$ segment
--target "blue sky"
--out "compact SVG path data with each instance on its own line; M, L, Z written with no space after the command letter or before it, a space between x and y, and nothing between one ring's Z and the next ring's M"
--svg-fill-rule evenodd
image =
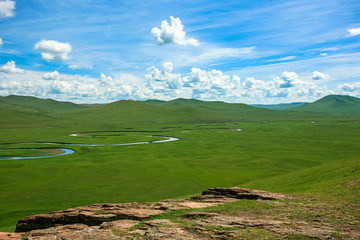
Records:
M109 102L122 99L160 99L167 100L181 97L232 102L255 103L274 103L300 101L312 101L329 94L345 94L360 97L360 2L351 0L251 1L178 1L164 0L160 1L62 0L0 0L0 95L19 94L68 101L91 103L96 102Z

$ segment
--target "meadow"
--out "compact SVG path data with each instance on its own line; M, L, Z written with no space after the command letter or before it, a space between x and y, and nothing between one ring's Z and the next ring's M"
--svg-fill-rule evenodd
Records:
M354 202L359 198L356 192L345 191L341 184L359 179L360 127L360 116L355 114L345 114L290 111L279 111L255 108L245 105L214 102L210 103L181 100L169 102L146 102L124 101L99 106L61 105L57 108L58 102L53 103L26 105L3 98L0 103L2 115L0 137L0 149L21 148L43 148L27 152L23 150L4 151L4 156L21 155L28 156L48 153L59 147L66 147L75 150L74 154L43 159L13 160L0 161L0 231L14 231L17 220L25 216L94 203L110 203L154 201L193 195L212 187L229 187L234 186L249 187L269 191L337 197ZM181 139L173 142L126 146L65 146L60 143L109 144L160 140L158 136L169 136ZM14 145L4 143L55 142L59 145L46 146L37 143ZM83 133L82 136L68 136L74 133ZM143 135L152 135L156 137L147 137Z

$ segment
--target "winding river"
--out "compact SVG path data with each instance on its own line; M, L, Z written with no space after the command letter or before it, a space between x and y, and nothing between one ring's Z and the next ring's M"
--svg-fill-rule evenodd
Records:
M181 139L178 138L165 136L149 135L142 135L140 136L149 137L155 137L164 138L164 140L149 141L143 142L126 143L112 144L81 144L69 143L47 142L28 142L16 143L0 144L1 145L11 145L30 144L34 144L55 145L80 146L98 147L101 146L121 146L138 145L143 144L158 143L162 143L176 141ZM8 150L30 150L41 149L39 148L30 148L26 149L0 149L0 160L11 160L32 159L48 158L52 157L66 155L70 154L75 153L75 151L71 149L67 148L56 148L58 149L62 151L62 152L58 154L41 156L21 157L16 156L6 157L1 157L1 151ZM81 134L75 133L73 134L68 135L70 136L78 136Z

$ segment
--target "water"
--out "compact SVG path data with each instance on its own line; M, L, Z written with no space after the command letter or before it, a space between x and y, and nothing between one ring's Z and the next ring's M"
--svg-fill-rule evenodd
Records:
M138 145L143 144L158 143L162 143L176 141L180 138L161 136L147 135L143 135L141 136L150 137L156 137L167 138L163 140L162 140L143 142L128 143L114 144L81 144L67 143L45 142L26 142L20 143L0 144L0 145L4 145L31 144L38 144L53 145L57 145L78 146L87 146L91 147L106 146L121 146ZM47 158L65 155L75 153L75 151L71 149L65 148L58 148L63 151L63 152L59 154L42 156L24 157L1 157L0 155L0 160L15 160L30 159L34 159ZM18 149L0 149L0 151L3 150L20 150ZM78 134L74 133L76 134L71 134L68 136L78 136ZM28 150L35 149L39 149L37 148L32 148ZM26 149L21 149L24 150Z
M74 153L75 151L71 149L63 148L58 148L62 151L63 151L62 153L53 155L40 156L26 157L0 157L0 160L16 160L31 159L35 159L46 158L58 156L66 155ZM16 149L0 149L0 151L3 150L18 150ZM37 149L35 148L31 148L33 149L28 149L30 150ZM24 150L23 148L22 150Z

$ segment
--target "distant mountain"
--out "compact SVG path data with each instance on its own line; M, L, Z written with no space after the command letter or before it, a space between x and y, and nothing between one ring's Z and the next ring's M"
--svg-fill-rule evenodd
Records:
M42 99L33 97L19 96L14 96L0 97L0 112L2 116L6 116L3 121L8 124L26 121L30 119L34 119L34 123L38 121L46 123L55 119L61 121L65 121L73 123L93 123L97 122L113 124L117 123L162 122L187 122L208 121L227 120L250 119L260 117L272 117L289 116L293 114L291 111L304 112L332 113L339 114L360 114L360 99L347 96L340 96L332 95L321 99L313 103L306 104L300 103L273 105L271 109L266 109L239 103L228 103L216 101L204 101L192 99L185 99L181 98L169 101L150 100L144 101L122 100L106 104L77 104L69 102L61 102L49 99ZM290 111L276 111L272 109L282 109L285 110L289 105L298 105L289 109Z
M360 114L360 99L355 97L342 95L329 95L316 101L305 105L294 107L288 110L292 111L313 112L325 113L340 114L356 114L356 115Z
M207 111L213 112L219 114L229 117L240 117L246 114L268 113L268 110L260 109L245 104L239 103L229 103L217 101L205 101L193 99L186 99L180 98L174 100L168 101L161 104L163 106L174 108L179 107L184 107L197 109L201 109Z
M268 104L270 105L264 104L252 104L251 106L259 108L269 109L276 110L287 110L296 106L301 106L309 103L303 102L293 102L295 103L290 103L272 104Z
M71 120L78 122L90 121L103 122L124 122L128 123L135 122L189 122L221 120L232 120L244 118L250 118L254 116L277 116L283 114L281 112L265 109L261 109L238 103L210 102L192 99L186 99L180 98L175 100L167 101L149 100L145 101L123 100L90 108L52 114L52 116L56 116Z
M85 106L78 105L71 102L61 102L50 99L44 99L28 96L23 96L11 95L4 97L0 97L0 107L3 109L8 109L27 112L40 113L51 113L55 112L75 110L85 108Z
M130 123L135 122L167 122L190 121L194 121L210 119L222 119L218 114L199 109L183 107L167 107L162 104L166 102L150 101L119 100L118 101L92 108L83 109L76 111L71 111L59 114L53 114L53 116L59 116L78 121L115 122L126 122Z

